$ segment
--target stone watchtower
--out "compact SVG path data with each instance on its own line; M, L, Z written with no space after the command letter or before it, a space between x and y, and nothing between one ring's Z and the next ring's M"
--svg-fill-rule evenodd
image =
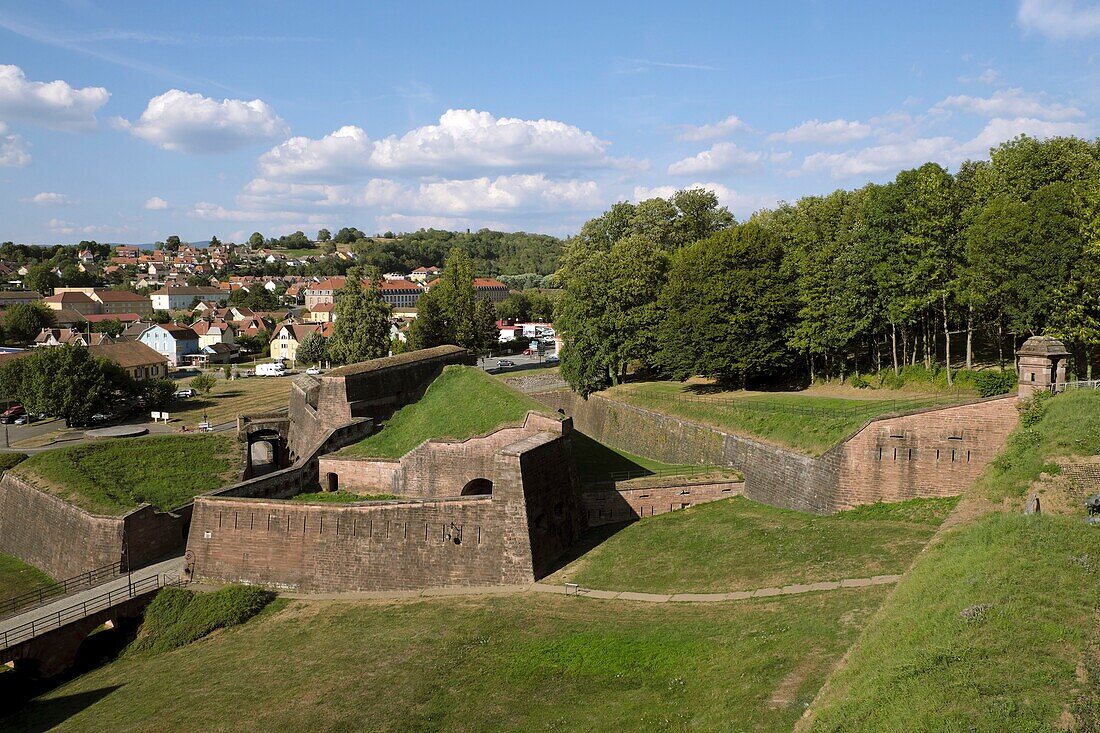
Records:
M1019 398L1026 398L1039 391L1048 391L1059 392L1065 388L1068 358L1070 354L1062 342L1049 336L1033 336L1027 340L1017 352Z

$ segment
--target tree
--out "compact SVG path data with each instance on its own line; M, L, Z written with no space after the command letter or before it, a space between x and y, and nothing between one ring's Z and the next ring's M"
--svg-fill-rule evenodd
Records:
M408 338L409 348L414 350L430 348L448 343L448 330L446 318L440 296L434 288L421 296L417 302L417 317L410 325Z
M332 239L332 235L328 229L323 228L318 231L317 236L317 241L320 243L327 243Z
M365 239L365 235L359 230L353 227L345 227L340 229L333 239L336 244L351 244L358 240Z
M337 294L334 309L335 322L331 339L328 346L328 357L339 364L350 364L387 356L389 349L391 308L382 298L380 285L381 275L375 271L371 273L369 288L364 288L362 281L362 272L357 269L350 272L346 284Z
M201 395L206 396L217 386L217 379L213 375L205 374L200 374L192 379L189 386L194 389Z
M661 294L660 305L665 315L659 325L660 348L659 362L673 377L681 379L701 374L744 387L751 381L772 376L789 367L792 359L786 345L796 306L794 286L782 269L784 250L773 234L758 224L750 222L683 248L673 257L667 286Z
M180 237L176 235L171 235L165 240L164 247L165 251L178 251L182 243Z
M167 378L156 378L142 381L138 383L138 391L147 408L152 411L159 411L166 407L173 401L177 386L175 381Z
M216 235L211 237L209 243L209 247L217 247L222 244Z
M248 243L251 248L256 249L262 248L264 246L265 240L264 236L258 232L254 232L249 238Z
M0 383L11 388L12 392L29 412L45 414L64 418L67 425L77 420L87 421L94 413L108 411L115 402L132 395L137 391L136 385L120 366L104 359L93 358L85 347L65 346L37 349L32 353L11 362L1 369L7 373Z
M296 360L306 364L318 364L322 362L326 359L327 341L319 330L314 330L306 335L300 343L296 352Z
M211 281L210 276L197 273L188 276L187 281L188 286L209 286Z
M59 279L52 266L44 264L40 264L29 267L23 281L25 287L30 290L34 290L44 295L53 291L59 284Z
M4 312L4 330L11 342L21 344L28 343L38 336L44 328L53 328L56 324L56 319L53 311L40 303L17 303L6 308Z
M123 331L125 327L121 320L116 318L110 318L93 324L92 327L93 332L101 333L105 333L113 337L118 337Z
M479 299L475 307L476 335L476 351L487 351L498 344L500 334L497 324L496 312L492 303L486 299Z

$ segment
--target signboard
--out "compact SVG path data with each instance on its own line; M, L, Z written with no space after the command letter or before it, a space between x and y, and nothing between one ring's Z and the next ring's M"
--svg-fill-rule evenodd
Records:
M151 414L151 418L155 421L161 419L162 412L154 411Z

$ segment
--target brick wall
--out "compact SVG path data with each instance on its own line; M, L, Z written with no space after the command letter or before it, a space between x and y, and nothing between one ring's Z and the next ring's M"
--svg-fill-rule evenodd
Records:
M555 409L563 409L579 431L617 448L670 463L691 463L736 467L745 475L744 495L754 500L785 508L826 513L873 501L895 501L918 496L944 496L962 493L1000 449L1016 422L1015 397L1000 398L871 421L853 436L820 457L812 457L676 417L650 411L597 395L585 400L566 389L531 395Z
M504 447L540 431L562 434L570 429L571 424L536 412L528 412L522 424L502 427L484 435L461 440L435 439L423 443L398 460L355 458L328 455L320 458L319 471L322 479L330 473L338 475L338 488L361 493L390 493L405 497L436 497L457 495L470 480L491 476L495 453Z
M448 487L447 497L340 505L207 496L197 498L187 546L195 578L248 583L310 591L391 590L431 587L530 583L575 537L583 523L571 461L562 460L569 452L568 436L539 432L494 452L486 477L494 483L492 496L458 497L461 485Z
M711 483L688 484L681 482L637 488L612 488L587 490L582 493L583 504L589 526L594 526L635 520L643 517L654 516L698 504L711 502L743 494L744 481L724 481Z

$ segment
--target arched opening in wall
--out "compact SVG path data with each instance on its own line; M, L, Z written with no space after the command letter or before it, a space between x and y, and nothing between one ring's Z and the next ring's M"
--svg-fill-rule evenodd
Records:
M251 472L252 477L265 474L276 470L274 445L266 440L257 440L249 445L249 453Z
M328 472L326 475L326 491L331 492L335 492L339 490L339 477L337 473L333 472Z
M475 478L467 483L462 489L461 494L463 496L492 495L493 485L492 481L484 478Z

